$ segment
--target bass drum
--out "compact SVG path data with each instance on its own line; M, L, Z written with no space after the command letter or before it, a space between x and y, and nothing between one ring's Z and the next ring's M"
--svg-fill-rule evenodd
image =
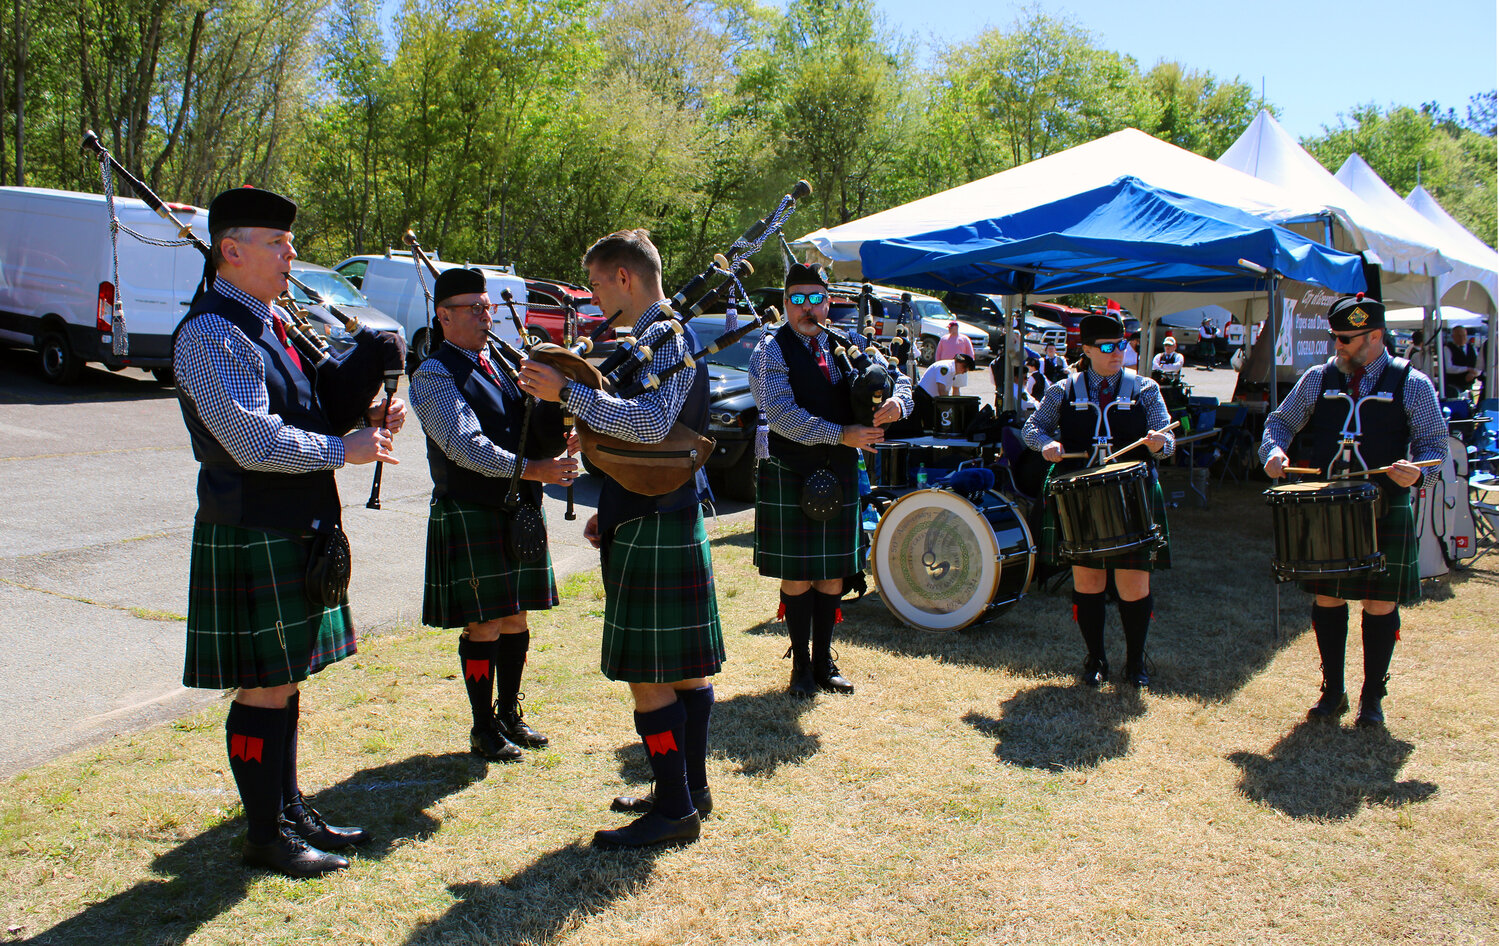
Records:
M1022 512L1002 494L990 491L973 500L949 489L922 489L904 495L887 508L874 534L871 569L882 600L894 615L911 626L928 631L956 630L1001 614L1024 596L1033 578L1036 548Z

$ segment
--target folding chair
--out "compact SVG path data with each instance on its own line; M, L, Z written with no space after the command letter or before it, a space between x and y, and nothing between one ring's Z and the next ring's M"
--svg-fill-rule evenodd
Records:
M1246 406L1240 405L1235 412L1233 419L1221 428L1220 435L1213 452L1214 462L1221 460L1223 466L1220 476L1220 486L1230 475L1238 482L1244 482L1247 477L1254 446L1253 437L1245 427L1248 411ZM1242 464L1242 468L1236 473L1233 469L1235 462Z

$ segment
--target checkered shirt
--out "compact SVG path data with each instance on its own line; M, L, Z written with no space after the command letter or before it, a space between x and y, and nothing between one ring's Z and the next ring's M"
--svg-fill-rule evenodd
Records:
M1404 384L1403 401L1411 435L1410 453L1413 461L1445 459L1447 430L1431 379L1412 366ZM1300 378L1290 394L1267 419L1259 453L1260 464L1265 463L1275 446L1287 450L1293 438L1309 422L1322 389L1324 372L1336 369L1334 357L1324 364L1312 367ZM1388 353L1382 351L1367 367L1359 385L1358 398L1372 393L1389 362ZM1437 466L1424 471L1422 486L1432 489L1441 475L1441 467Z
M227 319L212 313L201 313L181 329L174 347L174 370L180 389L192 400L204 424L240 467L252 471L294 474L341 468L346 460L341 437L315 433L286 424L279 415L271 414L265 379L265 365L257 346ZM214 290L241 303L273 329L273 317L288 321L276 308L245 294L226 279L216 277Z
M778 332L766 331L762 336L750 360L748 372L751 391L770 429L792 441L808 445L819 444L837 445L842 441L843 427L810 413L796 403L782 349L776 339ZM842 373L830 349L824 347L828 338L824 332L810 337L792 332L816 360L820 352L824 356L832 382L836 385L842 380ZM914 411L910 378L898 371L893 373L895 384L892 399L900 403L902 419ZM861 349L867 346L867 340L851 330L847 336Z
M684 406L694 379L694 370L681 370L668 377L659 388L648 391L635 398L626 399L579 384L570 385L566 405L572 415L585 423L591 430L634 443L658 443L666 438ZM636 322L631 333L652 351L651 363L637 377L652 373L659 374L692 354L685 334L678 335L670 331L668 319L653 326L667 301L663 299L651 305Z
M411 405L421 422L424 432L436 442L447 457L460 466L486 476L508 479L516 474L517 454L494 442L483 433L479 419L460 391L446 365L440 359L430 358L412 375L410 387ZM500 366L495 365L500 385L506 393L518 397L522 396L514 382ZM481 353L460 348L445 340L443 344L454 348L478 366Z
M1070 398L1071 377L1053 383L1048 387L1040 405L1027 420L1023 429L1023 439L1028 447L1040 453L1048 444L1059 441L1060 411ZM1148 430L1162 431L1171 424L1171 419L1157 383L1152 379L1141 377L1138 401L1145 409ZM1096 374L1090 366L1085 372L1088 399L1096 404L1105 390L1117 393L1124 374L1123 370L1108 379ZM1173 432L1165 431L1166 445L1155 457L1159 459L1171 456L1176 448Z

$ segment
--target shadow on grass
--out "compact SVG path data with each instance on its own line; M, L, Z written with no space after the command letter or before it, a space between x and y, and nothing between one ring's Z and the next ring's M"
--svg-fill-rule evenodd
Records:
M201 927L243 900L252 882L264 875L241 865L239 855L244 829L242 817L217 826L160 855L150 867L159 877L141 882L91 906L26 942L41 944L112 943L175 943L187 940ZM440 825L423 812L439 799L467 787L486 772L486 764L466 752L439 756L423 755L360 772L318 793L311 801L337 823L355 821L370 829L375 840L356 849L354 861L383 859L400 839L427 839Z
M710 755L738 762L739 774L749 776L772 776L779 766L803 763L821 749L819 736L802 731L801 717L814 706L814 700L794 697L782 690L756 694L745 694L715 703L708 745ZM622 779L633 784L650 784L652 772L643 747L638 741L615 749Z
M962 720L983 734L997 738L995 756L1005 763L1031 768L1059 769L1093 767L1104 761L1125 755L1130 739L1124 724L1146 712L1144 704L1133 689L1096 690L1082 686L1043 685L1019 692L1003 704L1000 718L971 711Z
M597 851L579 841L544 855L515 875L498 883L470 883L451 885L448 890L459 899L445 914L416 928L405 942L409 944L486 943L548 943L565 928L608 909L615 901L633 895L649 878L661 849L630 851Z
M1426 800L1437 792L1438 785L1420 780L1396 780L1414 745L1395 738L1383 729L1361 730L1304 721L1285 735L1266 755L1238 751L1226 757L1243 770L1238 788L1247 797L1277 809L1294 818L1347 819L1357 814L1365 804L1398 807Z

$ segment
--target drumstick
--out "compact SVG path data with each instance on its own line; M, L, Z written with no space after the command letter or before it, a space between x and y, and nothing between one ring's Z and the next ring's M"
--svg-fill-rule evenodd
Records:
M1147 435L1103 458L1101 462L1106 464L1140 446L1144 444L1148 441L1150 435ZM1165 428L1153 433L1164 433L1172 430L1179 426L1180 420L1173 422Z
M1373 469L1337 474L1327 478L1333 480L1386 473L1393 469L1393 465ZM1414 462L1414 467L1427 468L1441 465L1446 460L1438 459Z
M1286 474L1313 475L1320 475L1323 471L1319 468L1308 467L1286 466L1282 472Z
M1060 455L1059 460L1072 459L1085 459L1089 456L1089 452L1075 452L1071 453L1064 453Z

